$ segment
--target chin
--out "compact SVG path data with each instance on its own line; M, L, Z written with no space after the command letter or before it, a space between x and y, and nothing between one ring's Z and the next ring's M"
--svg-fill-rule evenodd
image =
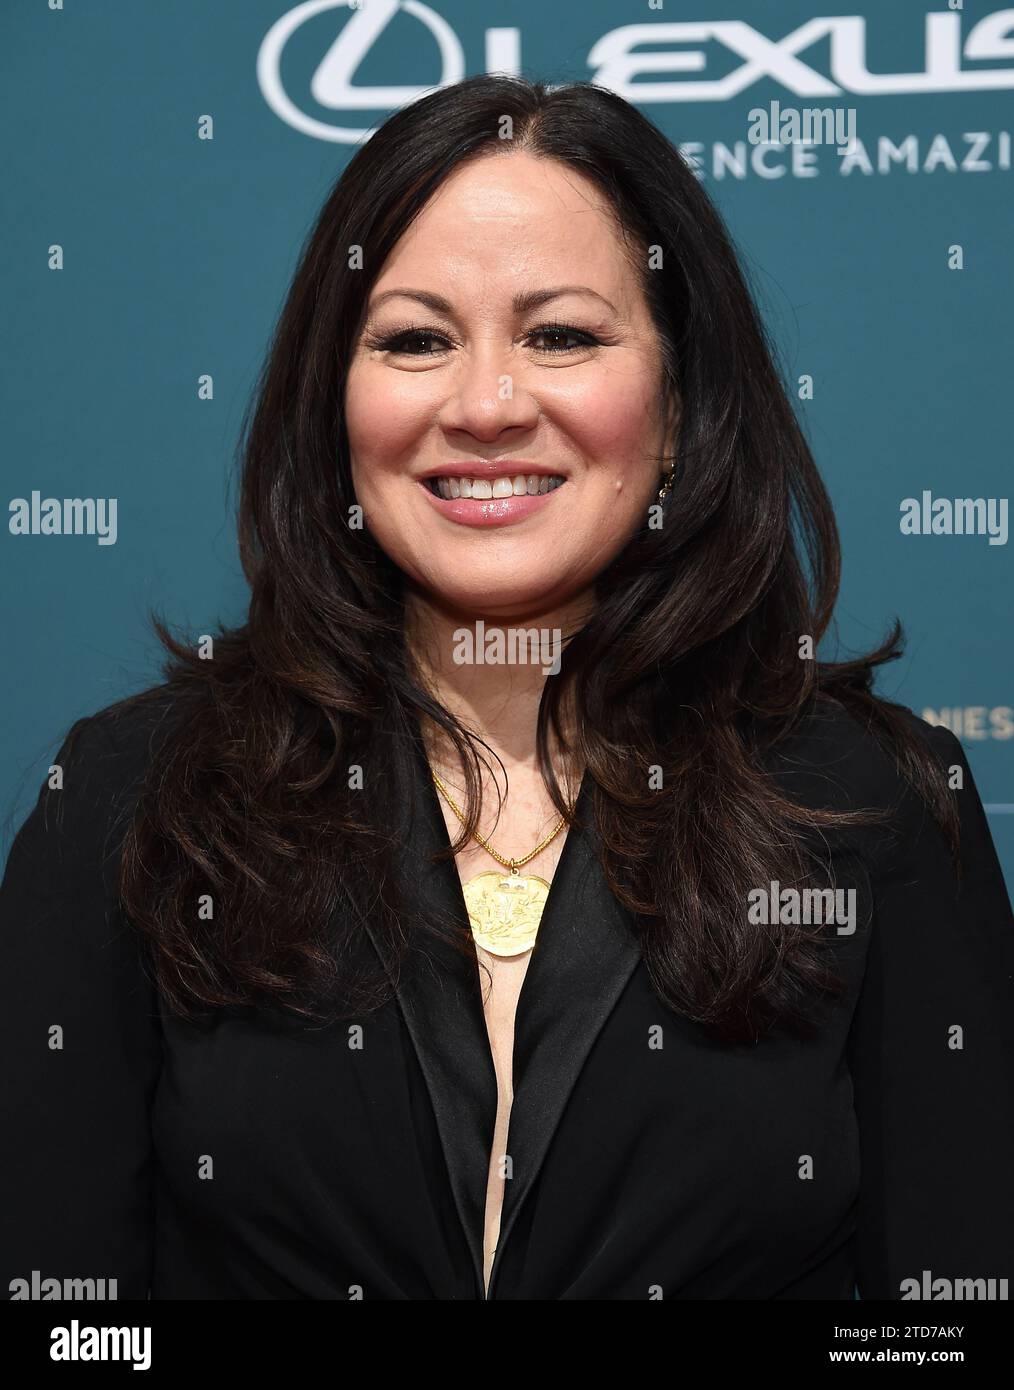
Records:
M564 601L571 590L561 575L534 576L530 574L522 580L514 567L499 579L479 576L463 586L460 572L446 582L431 577L424 587L442 607L461 614L463 621L483 619L486 623L506 622L514 617L543 611Z

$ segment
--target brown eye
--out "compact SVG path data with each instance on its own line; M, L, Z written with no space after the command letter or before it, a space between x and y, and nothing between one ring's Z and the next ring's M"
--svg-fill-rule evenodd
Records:
M417 351L419 343L438 342L446 344L446 340L434 332L426 330L413 330L387 338L375 345L382 350L408 355L416 355L420 356L433 355L431 351Z
M580 330L564 325L545 325L532 332L529 336L533 338L540 337L546 337L555 341L536 350L554 353L559 353L573 351L581 347L597 345L596 340L590 335ZM567 338L580 340L576 342L567 343L559 341Z

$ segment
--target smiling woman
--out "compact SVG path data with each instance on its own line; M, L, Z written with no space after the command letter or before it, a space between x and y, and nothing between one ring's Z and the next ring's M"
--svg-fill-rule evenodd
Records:
M569 602L572 624L595 577L625 546L664 480L666 447L673 439L662 334L653 322L638 266L643 252L623 240L612 205L595 183L575 169L504 142L463 161L436 190L388 256L367 305L365 325L347 372L345 410L355 492L381 548L422 591L467 613L475 598L474 576L483 574L483 613L507 617L554 594ZM495 565L489 566L490 527L508 528L497 540ZM573 266L582 268L583 283L572 283Z
M247 623L198 645L155 625L170 654L162 684L76 723L12 851L3 889L0 973L4 1107L19 1143L0 1159L5 1205L0 1278L115 1277L121 1299L817 1299L900 1298L919 1277L1009 1279L1014 1242L1014 923L975 783L958 740L872 693L876 666L900 654L900 623L877 650L846 663L814 658L838 595L839 547L828 497L794 416L722 221L676 149L635 109L607 90L483 76L430 94L395 115L351 159L306 244L261 380L247 433L238 535L251 594Z

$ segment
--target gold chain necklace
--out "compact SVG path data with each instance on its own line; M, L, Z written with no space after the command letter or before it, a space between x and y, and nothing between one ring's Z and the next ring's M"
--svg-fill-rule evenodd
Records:
M463 894L474 939L478 945L492 954L509 957L523 954L534 946L550 886L544 879L535 875L520 875L520 869L533 859L553 841L567 822L562 817L554 830L531 851L519 859L504 857L482 836L475 832L472 837L499 863L510 871L509 877L492 871L480 873L463 885ZM435 784L459 821L465 826L465 817L438 776L432 773Z

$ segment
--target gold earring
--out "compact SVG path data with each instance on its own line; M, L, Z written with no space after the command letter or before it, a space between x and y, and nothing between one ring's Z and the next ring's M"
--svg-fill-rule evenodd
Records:
M664 502L670 493L675 479L675 465L673 465L667 473L663 475L663 485L658 494L658 500Z

